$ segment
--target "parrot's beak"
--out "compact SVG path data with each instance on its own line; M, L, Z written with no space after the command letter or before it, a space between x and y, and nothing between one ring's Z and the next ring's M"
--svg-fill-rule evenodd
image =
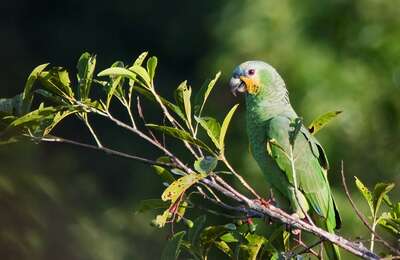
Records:
M252 94L256 93L258 90L258 84L251 78L245 76L242 76L238 77L233 77L231 78L229 83L231 90L232 93L235 97L239 92L241 93L246 92Z
M245 82L241 79L243 77L240 77L240 78L235 76L230 79L229 84L230 89L233 95L236 97L237 93L241 93L246 92L246 86Z

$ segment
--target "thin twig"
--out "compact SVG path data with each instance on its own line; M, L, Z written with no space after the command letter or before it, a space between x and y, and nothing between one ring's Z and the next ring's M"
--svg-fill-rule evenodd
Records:
M319 258L319 254L312 249L313 248L318 245L322 243L323 241L323 239L321 239L315 242L310 245L306 245L303 241L299 240L295 240L304 248L302 250L296 253L297 252L295 252L288 254L288 258L290 259L295 256L298 255L300 255L309 252L315 256Z
M64 143L82 147L104 152L104 153L116 156L134 160L137 161L150 165L156 165L166 167L175 167L176 165L171 163L167 163L148 159L137 156L132 155L111 149L103 146L101 147L83 143L76 141L63 138L54 136L41 138L32 136L28 136L31 138L35 140L36 141L51 142L60 143Z
M259 200L261 200L261 196L259 196L255 190L250 186L240 174L238 174L230 164L226 158L225 155L220 156L222 157L221 159L236 178L238 178L242 185L246 188Z
M368 230L372 233L378 238L380 242L390 250L397 255L400 255L400 251L383 239L379 234L375 232L371 226L369 224L367 219L363 214L358 208L354 202L351 197L351 195L347 186L345 178L344 171L343 161L341 161L341 170L342 184L344 188L346 196L361 222L366 226Z

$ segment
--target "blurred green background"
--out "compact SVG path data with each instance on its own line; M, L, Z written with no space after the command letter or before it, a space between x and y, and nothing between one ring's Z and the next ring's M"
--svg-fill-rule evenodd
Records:
M239 0L167 1L35 1L22 0L2 2L3 15L0 19L1 45L0 73L1 97L11 97L22 90L26 77L36 65L49 62L53 65L63 66L74 72L76 62L82 52L87 51L98 54L98 71L119 60L129 63L142 51L147 50L159 57L159 67L156 81L159 91L171 99L171 91L183 80L187 79L195 90L220 69L224 74L211 98L206 113L221 119L232 104L244 101L232 98L225 83L234 67L245 60L258 59L267 61L277 68L287 83L292 103L297 111L308 122L318 115L331 110L344 110L343 114L317 136L328 153L331 165L330 177L344 220L344 226L340 233L354 239L358 236L366 240L369 234L355 217L344 197L339 177L340 161L343 160L349 184L354 188L352 176L356 175L370 186L379 181L390 181L400 184L400 18L397 0L380 1L374 0L285 1ZM148 225L154 214L134 215L134 208L141 199L160 197L163 185L149 167L133 162L74 147L52 144L19 143L0 147L0 259L158 259L169 231L159 231ZM228 154L235 167L264 194L263 178L248 152L244 123L243 103L232 124L228 137ZM155 157L159 154L139 140L103 121L95 121L95 127L106 145L133 153ZM91 141L88 132L77 120L67 120L62 128L55 129L58 135L87 142ZM145 112L149 119L158 119L159 111L147 108ZM353 195L363 209L365 205L353 189ZM398 187L391 196L398 201L400 193Z

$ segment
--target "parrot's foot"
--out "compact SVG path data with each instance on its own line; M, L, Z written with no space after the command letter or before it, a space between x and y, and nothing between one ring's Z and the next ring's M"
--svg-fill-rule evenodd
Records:
M301 240L301 229L293 228L292 228L289 226L287 226L287 230L291 230L290 231L293 235L298 236L299 240ZM297 213L293 213L292 215L291 213L291 216L297 219L300 219L299 215Z

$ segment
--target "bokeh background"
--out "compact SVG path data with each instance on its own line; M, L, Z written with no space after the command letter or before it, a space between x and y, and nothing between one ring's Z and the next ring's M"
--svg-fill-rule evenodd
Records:
M0 18L0 75L1 97L11 97L22 90L26 77L35 66L46 62L65 67L74 72L76 62L82 52L87 51L98 54L98 71L109 66L115 59L130 63L141 51L148 50L159 58L159 67L156 82L160 92L171 98L171 92L181 81L187 79L195 91L208 78L221 69L223 75L210 100L206 113L221 119L232 104L244 101L232 98L225 84L231 71L237 64L250 59L259 59L267 61L277 68L288 85L291 101L297 111L308 122L318 115L330 110L344 110L343 114L317 136L328 153L331 165L330 178L344 219L344 228L339 232L350 238L368 238L368 233L354 215L344 197L339 177L340 161L344 159L345 171L359 205L366 208L354 188L352 176L357 175L370 186L379 181L388 181L400 184L400 16L397 1L358 0L352 1L340 0L268 1L262 0L144 1L38 1L19 0L2 2L2 14ZM141 164L74 147L52 144L18 143L0 147L0 259L158 259L168 232L155 229L149 224L154 214L134 215L134 209L140 200L159 197L164 186L150 168ZM244 104L234 118L228 137L228 154L235 167L264 194L263 178L248 152L244 123ZM96 120L95 126L104 142L109 146L133 153L157 156L156 152L139 140L105 122ZM86 129L77 121L68 119L57 134L83 141L91 141ZM159 112L148 107L145 113L156 120ZM400 192L398 187L391 196L398 201Z

